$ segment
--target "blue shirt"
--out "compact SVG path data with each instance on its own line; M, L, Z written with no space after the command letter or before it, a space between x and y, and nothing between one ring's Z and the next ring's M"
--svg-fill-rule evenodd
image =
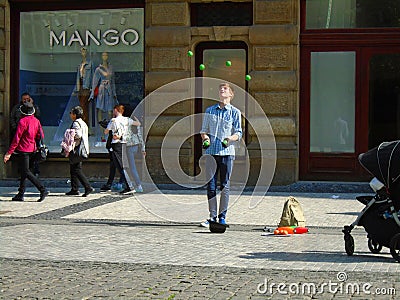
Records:
M238 135L239 139L242 137L241 118L241 114L239 110L230 104L227 104L223 109L217 104L207 108L203 120L202 128L200 132L207 134L210 138L210 147L206 149L205 153L211 155L235 155L234 145L231 142L227 148L222 147L222 141L226 138L234 134Z

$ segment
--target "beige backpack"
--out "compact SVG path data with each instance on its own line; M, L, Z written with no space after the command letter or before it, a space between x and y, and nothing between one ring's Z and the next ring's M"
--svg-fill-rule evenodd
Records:
M296 226L305 227L305 219L303 210L299 201L294 198L294 197L291 196L285 201L281 218L280 222L278 226L279 227L292 226Z

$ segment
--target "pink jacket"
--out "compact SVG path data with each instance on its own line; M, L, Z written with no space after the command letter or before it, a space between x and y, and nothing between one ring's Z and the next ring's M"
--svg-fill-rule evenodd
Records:
M65 132L63 140L61 143L61 146L64 151L65 155L65 157L67 157L69 156L69 152L73 150L75 146L75 137L76 133L75 129L67 129Z
M15 152L14 151L30 153L36 151L37 146L36 145L36 141L40 140L41 136L44 138L44 134L40 122L37 118L33 116L25 116L21 118L18 124L16 133L8 150L7 154L11 154Z

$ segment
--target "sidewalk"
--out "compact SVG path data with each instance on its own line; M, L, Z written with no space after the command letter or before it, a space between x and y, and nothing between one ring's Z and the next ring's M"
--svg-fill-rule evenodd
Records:
M59 218L89 220L108 220L136 222L157 222L197 224L208 217L207 208L206 191L202 189L193 190L185 189L179 190L172 186L166 186L171 189L126 196L122 196L116 193L98 193L92 194L85 198L78 196L68 197L63 194L69 189L67 182L57 181L52 184L47 184L51 193L42 203L36 203L38 195L34 188L29 188L26 194L25 202L11 202L11 197L16 193L16 186L4 181L0 183L0 209L2 217ZM339 183L328 184L324 183L297 183L297 184L285 187L271 187L272 192L268 192L265 196L252 196L252 192L248 190L240 194L232 190L227 219L230 225L239 225L276 226L279 222L284 202L288 196L294 196L302 204L305 214L307 226L316 227L334 227L339 228L352 223L363 206L355 200L356 195L364 194L367 189L365 184L344 184L342 189L338 188ZM308 192L312 190L321 191L325 187L329 192ZM351 190L360 192L342 192ZM98 187L100 183L93 186Z
M32 298L37 299L204 299L337 299L383 299L377 291L387 291L385 299L394 299L400 288L398 280L400 265L394 261L386 247L378 254L372 254L368 249L366 232L360 227L352 231L356 250L353 256L346 256L341 229L355 220L363 205L354 199L356 195L364 194L361 187L352 185L351 191L334 187L323 189L323 183L299 184L282 189L275 187L263 197L253 197L250 190L240 193L233 190L227 220L231 227L223 234L213 234L206 228L201 228L197 225L207 217L206 190L177 189L170 186L166 189L128 196L111 193L94 193L85 198L64 196L69 189L68 183L60 182L49 187L51 194L41 203L36 202L39 193L33 188L29 188L24 202L9 201L16 191L16 186L0 186L0 226L2 241L0 248L0 261L3 271L0 287L0 299ZM310 232L304 235L282 236L267 235L262 231L265 225L275 227L279 221L284 202L290 194L302 203ZM310 286L325 287L329 283L361 288L366 282L370 288L367 292L347 291L345 287L342 292L321 291L303 295L299 293L281 294L277 291L277 283L295 287ZM310 193L309 187L318 192Z

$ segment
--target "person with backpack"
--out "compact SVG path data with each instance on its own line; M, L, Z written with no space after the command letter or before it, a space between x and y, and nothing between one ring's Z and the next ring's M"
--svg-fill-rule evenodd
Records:
M126 135L127 154L129 166L128 174L130 181L133 177L133 182L132 182L135 186L135 191L139 193L143 193L143 188L141 182L136 166L135 159L135 155L138 151L139 147L141 148L141 152L144 158L146 156L145 145L143 139L140 125L138 126L129 126ZM138 119L133 115L134 120L140 123Z

